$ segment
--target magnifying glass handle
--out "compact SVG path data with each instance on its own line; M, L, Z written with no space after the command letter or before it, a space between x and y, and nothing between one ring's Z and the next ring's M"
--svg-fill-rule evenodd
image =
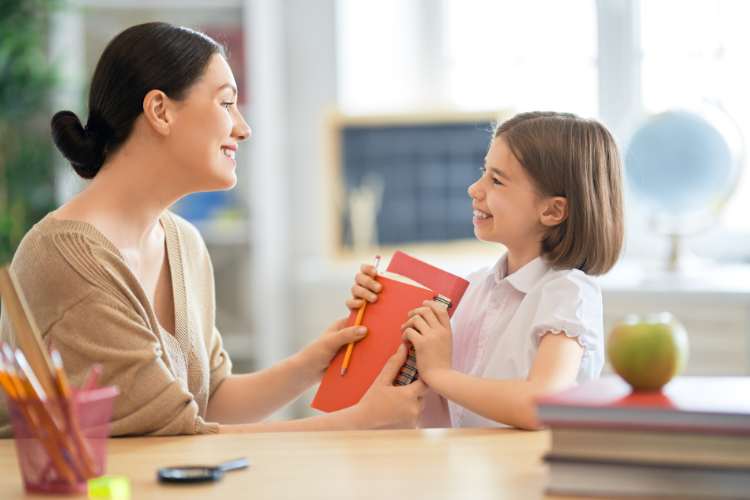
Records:
M235 470L243 469L248 467L249 465L247 458L240 458L231 460L218 465L217 468L224 472Z

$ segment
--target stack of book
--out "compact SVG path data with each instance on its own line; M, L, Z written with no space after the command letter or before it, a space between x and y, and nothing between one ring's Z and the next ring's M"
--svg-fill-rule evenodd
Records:
M550 452L544 458L550 470L547 492L559 495L644 496L657 496L717 498L750 498L750 377L677 377L660 392L635 392L619 377L606 377L539 400L539 418L551 431L552 440Z

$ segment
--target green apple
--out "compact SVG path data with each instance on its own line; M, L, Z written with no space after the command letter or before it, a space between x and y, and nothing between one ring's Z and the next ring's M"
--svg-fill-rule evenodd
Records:
M684 326L671 314L666 312L644 316L630 315L614 327L607 341L607 356L616 373L628 382L634 390L653 391L659 390L684 368L688 355L688 338Z

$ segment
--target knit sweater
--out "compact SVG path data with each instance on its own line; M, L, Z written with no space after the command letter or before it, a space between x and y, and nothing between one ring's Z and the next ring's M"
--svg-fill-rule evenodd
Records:
M23 239L11 264L45 344L60 351L66 372L74 386L80 385L93 363L104 365L100 384L118 386L120 393L114 404L111 435L165 435L218 433L218 423L205 422L208 401L219 385L231 372L231 364L215 325L215 304L213 270L207 249L198 231L185 220L167 211L159 218L165 232L167 256L171 270L175 318L174 335L161 328L150 300L116 247L92 225L78 221L60 220L47 216L34 226ZM13 343L13 334L7 314L0 316L0 338ZM7 410L3 401L0 405L0 435L10 435Z

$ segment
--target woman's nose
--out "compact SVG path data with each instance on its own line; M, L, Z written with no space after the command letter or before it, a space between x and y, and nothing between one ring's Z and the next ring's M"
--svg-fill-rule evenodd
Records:
M238 141L242 141L246 140L251 137L252 131L250 127L244 119L241 114L238 113L238 119L235 123L233 132Z

